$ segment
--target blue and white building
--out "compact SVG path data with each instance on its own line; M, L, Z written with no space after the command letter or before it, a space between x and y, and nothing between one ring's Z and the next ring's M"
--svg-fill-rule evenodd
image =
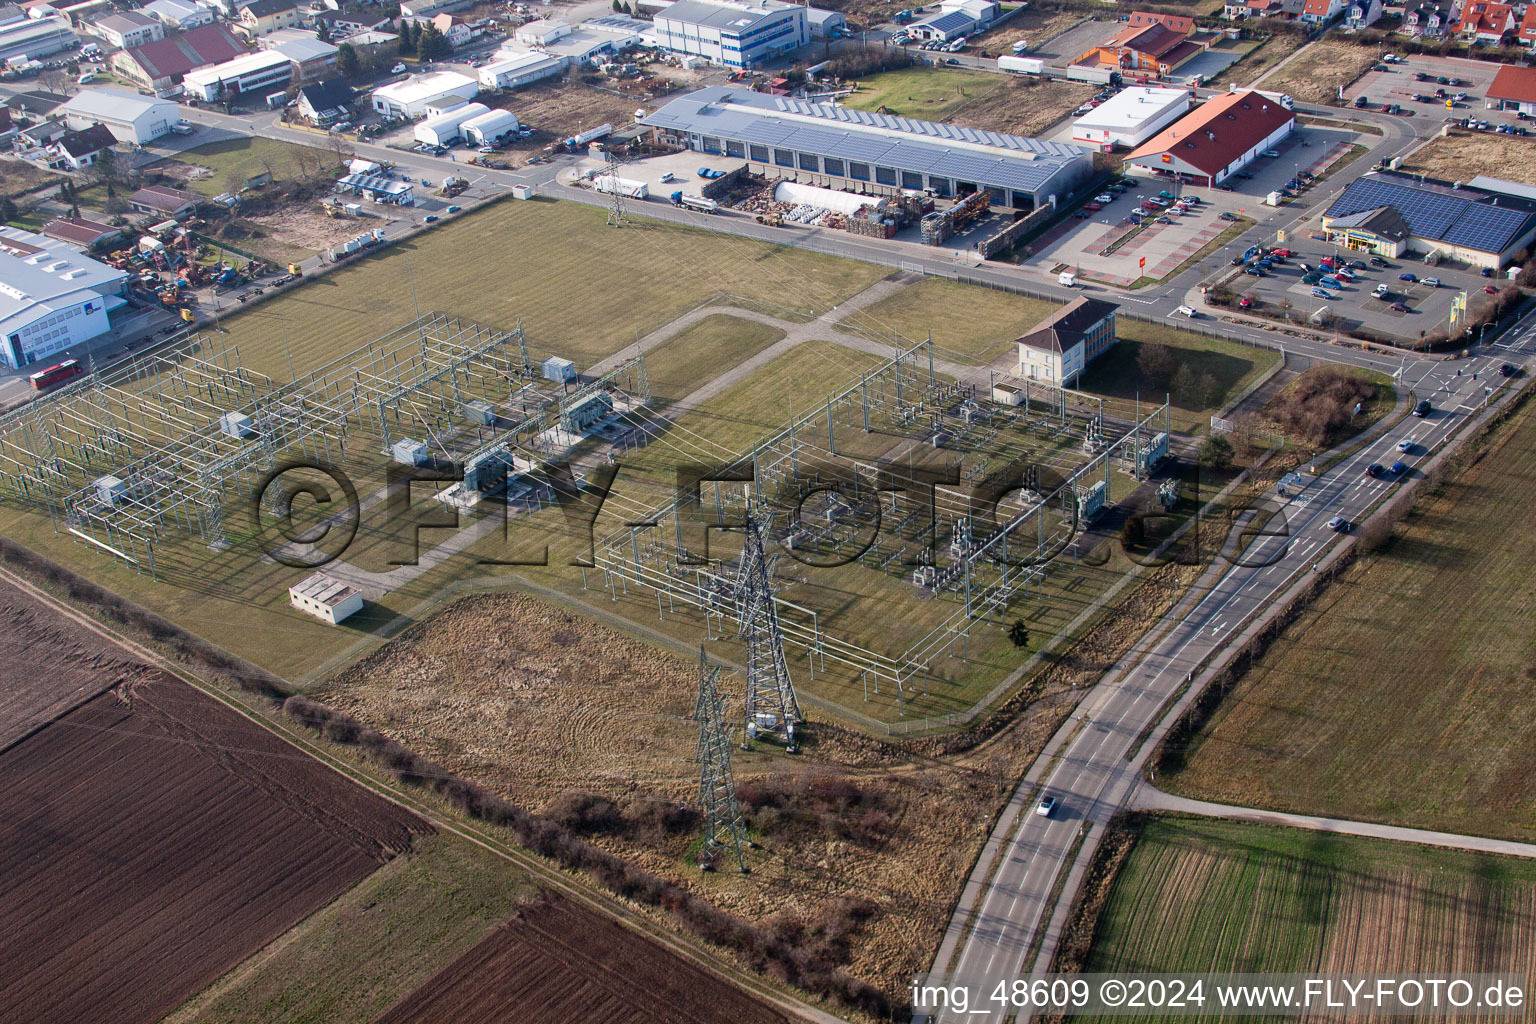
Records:
M680 54L700 56L715 64L736 68L752 68L775 56L794 50L811 42L812 37L806 7L765 0L761 2L739 2L735 0L678 0L656 13L647 39L664 48Z
M0 359L17 370L110 330L108 312L126 302L121 296L128 274L90 258L65 242L13 228L0 228Z
M710 87L673 100L639 120L668 141L696 151L743 158L752 173L874 195L891 195L903 190L927 190L940 197L961 197L983 189L990 193L992 205L1027 210L1066 199L1092 176L1092 158L1079 146L850 109L729 87Z

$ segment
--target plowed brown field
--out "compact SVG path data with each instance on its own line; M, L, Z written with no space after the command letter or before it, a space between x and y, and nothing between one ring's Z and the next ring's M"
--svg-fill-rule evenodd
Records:
M431 832L429 824L357 786L187 685L159 671L127 661L132 679L99 694L6 749L0 761L0 1022L75 1021L155 1021L233 965L410 846L413 835ZM54 685L53 701L87 684L68 676L53 654L30 662L37 681ZM114 661L111 647L82 629L77 637L86 656ZM7 642L48 651L40 635L12 633Z
M379 1018L375 1024L576 1024L624 1021L640 1024L785 1024L792 1019L643 937L562 898L550 895L526 908Z

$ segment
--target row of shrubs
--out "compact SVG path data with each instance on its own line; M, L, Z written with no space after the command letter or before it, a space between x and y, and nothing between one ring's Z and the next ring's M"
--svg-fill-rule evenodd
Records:
M457 777L393 739L350 716L293 693L283 680L205 641L161 617L6 538L0 537L0 560L103 618L151 641L172 658L195 668L199 675L272 701L291 719L334 742L359 748L402 783L431 790L474 819L510 830L520 845L573 871L583 871L621 897L665 910L683 927L701 939L737 953L752 967L786 983L883 1020L906 1010L880 990L839 970L836 965L847 958L847 937L875 912L873 904L852 901L832 904L810 922L777 917L758 927L659 877L579 838L567 826L523 809L475 783ZM620 817L629 829L654 829L673 834L695 827L698 811L661 801L631 800Z
M813 924L781 919L759 927L720 909L684 889L582 839L567 826L517 806L481 786L458 777L357 720L300 695L285 700L282 710L292 719L338 743L358 746L402 783L427 789L477 820L510 830L520 845L571 870L585 872L622 897L662 909L699 938L737 953L754 969L847 1007L885 1020L901 1009L882 991L837 969L837 957L847 958L847 936L874 912L872 904L848 903L835 905ZM558 805L584 827L603 827L624 817L615 804L610 812L588 794L578 794Z

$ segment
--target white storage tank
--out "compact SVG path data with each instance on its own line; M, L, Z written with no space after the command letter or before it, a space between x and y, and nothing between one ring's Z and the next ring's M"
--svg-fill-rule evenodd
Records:
M576 377L576 370L572 361L563 357L552 356L543 361L542 368L544 379L553 381L562 382L570 381Z
M411 439L403 439L394 443L392 447L392 456L394 461L401 464L413 466L424 466L430 461L429 450L424 443Z
M777 202L807 205L843 214L850 215L865 207L879 205L880 199L861 195L792 182L781 182L775 187L774 198Z

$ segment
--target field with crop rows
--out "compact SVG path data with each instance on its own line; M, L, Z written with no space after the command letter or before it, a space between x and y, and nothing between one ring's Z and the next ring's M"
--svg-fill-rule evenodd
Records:
M1172 817L1150 820L1119 871L1098 925L1086 970L1094 972L1292 972L1394 974L1477 972L1529 972L1536 967L1536 942L1529 923L1536 910L1536 865L1529 861L1252 824Z
M1536 603L1528 569L1536 555L1536 537L1510 523L1536 494L1536 412L1527 407L1502 429L1480 462L1419 506L1388 550L1359 562L1292 624L1229 694L1183 756L1183 768L1159 771L1158 784L1178 793L1224 802L1526 840L1536 839L1536 651L1531 625Z
M76 1020L154 1021L253 951L357 882L431 830L425 822L347 781L178 680L147 670L84 704L0 754L0 814L11 824L9 841L0 845L0 1021Z

